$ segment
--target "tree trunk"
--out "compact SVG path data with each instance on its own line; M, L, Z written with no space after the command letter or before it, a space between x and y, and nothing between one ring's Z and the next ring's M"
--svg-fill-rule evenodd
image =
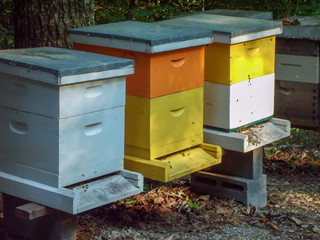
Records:
M15 0L14 24L15 36L14 35L15 43L15 48L39 47L42 46L70 47L67 41L66 29L86 26L94 24L94 0Z

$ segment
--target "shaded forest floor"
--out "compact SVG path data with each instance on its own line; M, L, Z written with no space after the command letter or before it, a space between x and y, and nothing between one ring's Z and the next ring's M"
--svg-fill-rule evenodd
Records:
M320 240L320 132L293 129L291 137L285 140L269 145L265 148L264 171L267 175L267 187L268 199L266 207L259 209L252 207L247 208L232 199L220 199L206 195L201 195L190 190L190 175L165 184L153 181L146 180L144 192L138 195L83 213L78 215L77 234L77 240L99 239L104 240L111 239L118 240L142 240L155 239L168 240L233 239L311 239ZM7 237L4 239L13 240Z
M172 240L185 239L287 239L320 239L320 171L306 171L300 170L292 172L290 169L281 173L267 170L268 178L267 188L268 194L268 205L264 208L257 210L251 207L246 208L238 202L211 197L207 195L199 195L189 190L190 184L189 179L181 179L164 186L152 183L146 184L152 189L136 196L80 215L78 222L78 240L97 239L133 239L137 240L158 239Z
M290 138L265 147L264 171L267 175L267 181L268 203L266 207L258 210L253 207L246 208L241 204L233 200L220 199L206 195L200 195L190 190L190 177L188 176L166 184L146 180L145 190L142 194L81 214L78 221L78 240L97 239L133 239L137 240L158 239L170 240L187 239L314 239L320 240L320 138L320 134L312 131L301 131L294 129Z

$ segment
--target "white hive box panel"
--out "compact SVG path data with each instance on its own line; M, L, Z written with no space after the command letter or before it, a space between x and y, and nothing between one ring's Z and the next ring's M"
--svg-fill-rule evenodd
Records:
M6 50L0 52L0 106L11 108L55 118L64 118L125 105L125 75L133 72L133 61L101 55L55 48L34 48L32 49Z
M205 82L204 93L204 126L230 131L249 124L253 124L271 117L273 115L274 107L274 74L270 74L264 76L230 85L220 84L209 82Z
M133 61L114 57L64 49L54 48L30 48L28 49L8 50L0 51L0 121L1 125L0 134L0 167L1 171L23 178L58 188L108 174L123 169L124 143L125 74L133 73Z
M113 78L68 85L59 86L55 86L51 84L35 81L6 74L0 74L0 105L6 107L34 113L55 118L63 118L111 108L125 105L125 76Z
M302 56L283 54L276 54L276 63L275 67L276 77L277 80L281 80L298 82L307 83L319 83L320 78L319 75L320 70L319 57L313 56Z
M124 107L120 107L81 115L73 117L61 119L56 119L25 112L0 107L0 137L0 160L0 168L2 172L6 172L10 174L54 187L61 187L87 180L118 171L123 169L124 145Z

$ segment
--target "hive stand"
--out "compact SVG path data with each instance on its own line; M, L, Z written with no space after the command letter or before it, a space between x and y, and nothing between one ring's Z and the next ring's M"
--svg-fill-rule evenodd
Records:
M172 26L163 26L156 23L146 23L130 21L121 22L68 30L69 38L74 44L74 49L132 59L135 61L135 74L128 76L126 92L125 135L125 160L124 167L130 170L140 172L147 178L165 182L172 180L219 163L221 162L221 147L203 144L203 95L204 73L204 57L205 45L212 42L212 31Z
M234 199L241 202L247 206L252 205L259 207L263 207L267 204L266 183L266 176L263 172L263 146L286 137L290 136L290 122L286 120L276 119L272 119L267 122L256 125L245 130L240 133L228 133L207 129L204 130L205 134L205 142L214 143L218 141L224 150L223 159L222 163L205 170L192 174L191 186L193 190L219 197Z
M44 206L29 202L25 200L5 194L3 194L3 201L4 207L3 211L4 217L3 222L5 230L9 235L11 237L19 237L28 240L37 240L41 239L50 240L76 240L76 221L77 217L74 215L55 210Z
M283 33L277 37L276 54L276 77L275 100L275 116L290 120L293 126L316 129L320 127L320 17L315 17L295 16L278 20L287 22L283 27ZM297 25L288 25L296 19L300 23Z

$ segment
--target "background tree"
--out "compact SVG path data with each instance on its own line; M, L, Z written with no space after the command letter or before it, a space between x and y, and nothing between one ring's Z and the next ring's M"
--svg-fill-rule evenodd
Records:
M14 0L14 11L13 19L15 48L39 47L44 46L69 47L67 40L66 29L71 28L75 28L94 24L94 0Z

